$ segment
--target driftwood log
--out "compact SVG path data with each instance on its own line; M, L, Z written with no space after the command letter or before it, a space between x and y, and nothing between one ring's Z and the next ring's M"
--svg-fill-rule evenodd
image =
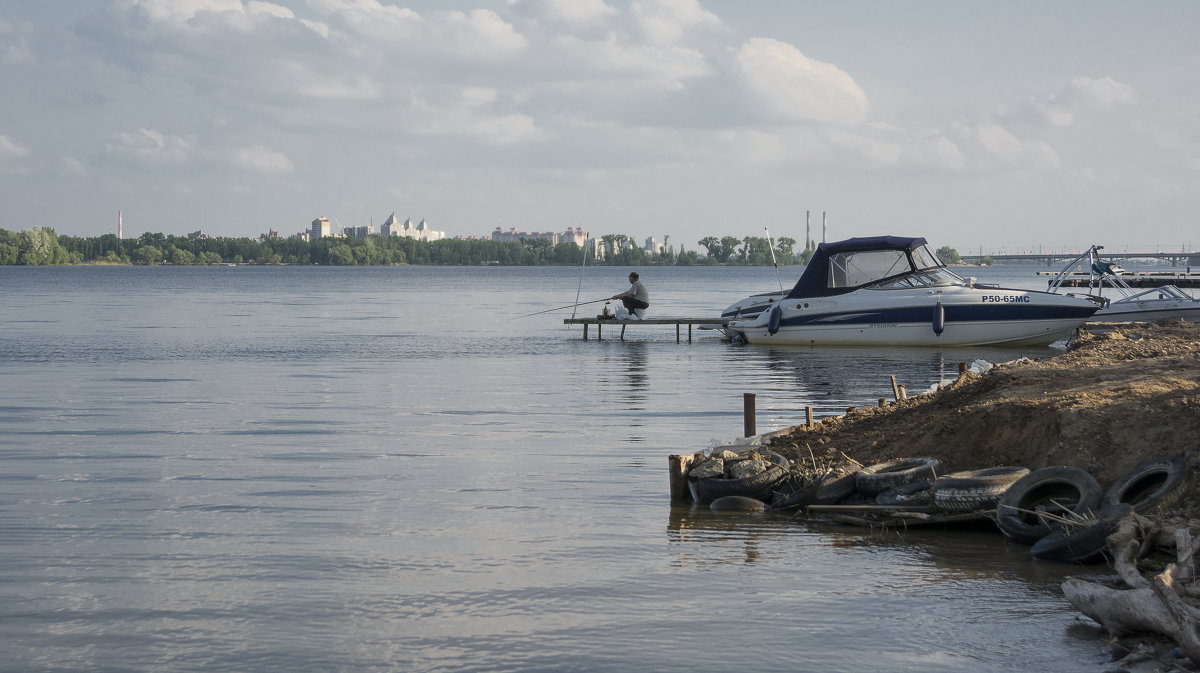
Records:
M1186 525L1167 527L1142 515L1130 514L1124 518L1107 540L1116 573L1127 589L1116 589L1094 582L1073 578L1063 583L1062 588L1067 599L1074 607L1103 626L1115 637L1134 633L1151 632L1172 638L1194 664L1200 664L1200 608L1184 600L1196 593L1193 585L1188 584L1194 577L1193 558L1200 549L1200 542ZM1176 561L1157 574L1146 578L1137 567L1138 560L1154 549L1175 549Z

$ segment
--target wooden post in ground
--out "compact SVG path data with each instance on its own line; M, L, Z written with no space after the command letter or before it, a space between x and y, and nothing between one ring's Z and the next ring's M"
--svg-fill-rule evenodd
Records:
M813 406L806 406L805 410L806 414L806 427L811 430L814 426L814 421Z
M958 369L959 379L963 378L967 371L967 363L958 363Z
M755 394L751 393L744 393L743 397L744 405L744 437L750 437L756 435L756 425Z
M698 453L689 455L669 455L670 495L673 500L691 500L691 494L688 486L687 473L697 464L703 460L703 453Z
M886 398L885 397L882 397L878 398L878 407L882 407L886 406L887 402Z
M907 398L906 390L904 385L899 385L898 388L899 399L906 400Z
M894 395L894 399L898 401L900 398L900 389L898 386L895 375L891 375L890 379L893 390Z

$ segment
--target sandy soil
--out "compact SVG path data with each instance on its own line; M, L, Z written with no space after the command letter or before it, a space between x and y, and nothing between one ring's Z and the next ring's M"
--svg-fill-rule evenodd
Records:
M1088 470L1105 488L1137 463L1152 457L1188 454L1191 467L1200 470L1200 325L1165 321L1154 324L1134 324L1079 336L1064 353L1047 358L1000 364L980 376L970 372L949 388L880 408L862 409L839 418L827 419L810 429L798 425L772 440L771 448L799 462L835 463L842 453L866 465L898 458L928 456L939 458L943 472L1020 465L1031 469L1062 464Z

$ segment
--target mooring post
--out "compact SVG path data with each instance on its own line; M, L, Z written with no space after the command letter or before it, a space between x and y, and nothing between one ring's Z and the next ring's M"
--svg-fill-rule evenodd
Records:
M894 399L898 401L900 398L900 389L898 386L895 375L890 376L891 383L893 390L894 395Z
M906 400L907 398L906 390L904 385L898 385L899 393L899 399Z
M805 410L806 414L806 427L810 429L814 427L814 421L813 406L806 406Z
M756 435L756 428L755 393L743 393L744 411L744 437L750 437Z

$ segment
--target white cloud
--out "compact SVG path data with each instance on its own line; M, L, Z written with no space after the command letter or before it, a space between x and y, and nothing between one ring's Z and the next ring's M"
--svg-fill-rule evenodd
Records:
M9 136L4 135L0 135L0 159L9 158L23 158L29 156L31 153L29 149Z
M1026 106L1027 115L1034 121L1056 127L1068 127L1074 125L1080 113L1090 110L1110 110L1119 106L1137 104L1137 94L1134 88L1108 77L1098 78L1078 77L1058 91L1043 98L1029 101Z
M13 24L0 19L0 64L11 65L33 64L36 60L33 51L30 46L28 35L34 30L27 24Z
M967 130L968 136L980 146L984 153L980 159L986 162L987 158L997 159L1002 165L1021 168L1057 168L1060 163L1058 155L1051 146L1041 140L1023 141L1002 126L995 124L982 124Z
M270 16L280 18L294 18L294 14L290 9L277 4L255 0L244 2L240 0L122 0L116 6L123 10L137 12L150 21L183 24L206 15L226 18L256 16Z
M159 165L183 163L189 159L196 145L195 138L175 135L169 135L148 129L142 128L135 132L121 132L112 134L113 141L105 144L105 150L114 155L134 158L149 164Z
M67 156L62 158L61 163L62 169L65 173L76 176L86 176L88 173L84 164L76 158Z
M737 50L737 72L743 85L756 103L764 107L770 116L778 120L794 122L814 122L838 125L852 125L864 122L869 108L865 92L856 84L850 75L833 65L809 58L794 46L769 38L752 38Z
M673 44L679 41L687 31L697 26L720 26L720 20L716 15L703 9L697 0L634 0L631 7L634 16L642 32L652 44Z
M617 15L618 11L601 0L543 0L544 9L547 16L553 20L570 25L580 27L591 26L603 20Z
M284 154L259 145L236 149L233 153L233 159L235 164L243 168L264 173L275 173L280 174L293 172L294 167L291 160Z

